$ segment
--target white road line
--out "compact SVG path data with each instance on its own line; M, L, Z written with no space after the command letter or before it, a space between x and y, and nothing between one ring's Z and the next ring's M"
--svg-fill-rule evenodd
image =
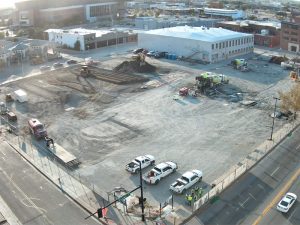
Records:
M271 174L270 176L272 176L278 171L280 167L277 167Z
M13 175L13 173L10 177L4 170L3 173L5 176L14 187L20 192L31 205L34 208L41 214L42 214L42 217L44 220L45 221L52 225L54 225L52 221L50 221L50 219L43 213L48 211L46 211L46 210L42 208L37 206L24 192L12 179ZM20 202L24 204L24 202L22 201Z
M257 186L263 190L265 190L265 189L261 184L257 184Z
M258 200L252 195L249 191L249 195L255 200Z
M300 144L299 144L296 149L297 151L300 147Z
M244 204L248 202L250 198L249 196L243 203L239 203L239 205L243 208L244 208Z

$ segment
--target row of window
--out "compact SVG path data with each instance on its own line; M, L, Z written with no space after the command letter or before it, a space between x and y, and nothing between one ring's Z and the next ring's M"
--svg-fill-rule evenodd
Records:
M110 6L108 5L103 5L101 6L94 6L90 7L90 17L94 17L103 16L110 15Z
M283 37L284 40L288 40L289 42L289 40L294 42L298 42L298 39L296 38L292 38L294 37L290 38L287 36L283 36ZM300 41L300 40L299 39L299 41Z
M249 43L252 43L253 41L253 37L246 37L248 38L244 38L233 40L220 43L212 44L212 49L220 49L230 47L241 45Z
M253 49L253 47L247 47L243 48L235 50L229 51L229 54L233 54L245 52L252 51Z
M290 32L288 31L290 30L285 30L284 32L285 34L289 34L297 36L299 34L296 32L292 32L294 31Z

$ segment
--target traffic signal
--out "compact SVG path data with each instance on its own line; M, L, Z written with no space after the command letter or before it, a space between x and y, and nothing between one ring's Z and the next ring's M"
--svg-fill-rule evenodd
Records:
M139 201L139 204L142 204L142 198L140 197L138 197ZM146 202L146 198L145 199L144 197L143 202Z
M102 218L103 216L102 208L100 208L97 210L98 218Z

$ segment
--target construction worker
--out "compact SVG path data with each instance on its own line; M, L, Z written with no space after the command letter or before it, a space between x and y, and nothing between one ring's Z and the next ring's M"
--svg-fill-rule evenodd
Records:
M195 187L195 196L196 196L195 200L199 199L199 187L197 187L199 186Z
M188 195L188 200L187 198L188 202L188 206L189 204L191 207L193 199L192 195Z
M202 186L200 189L199 187L198 194L198 195L199 200L202 196L203 192Z

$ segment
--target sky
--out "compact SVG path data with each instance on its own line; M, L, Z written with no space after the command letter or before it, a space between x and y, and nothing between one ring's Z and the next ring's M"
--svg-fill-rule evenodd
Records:
M16 0L0 0L0 8L14 7L12 6L14 6L14 2L18 1Z

